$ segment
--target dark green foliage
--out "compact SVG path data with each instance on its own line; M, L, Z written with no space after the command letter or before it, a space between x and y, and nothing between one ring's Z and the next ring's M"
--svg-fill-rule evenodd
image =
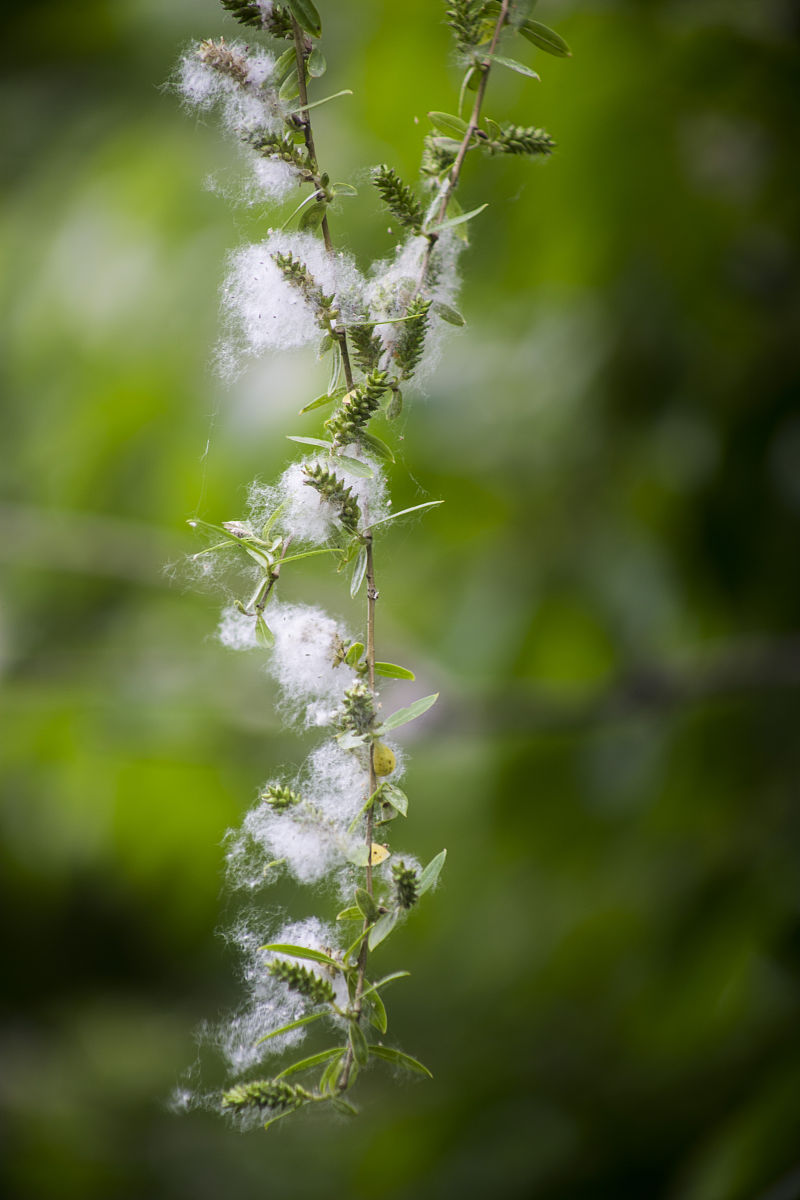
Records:
M548 156L556 145L555 141L542 129L531 126L527 127L510 124L493 127L500 132L494 133L488 145L491 152L535 156Z
M375 331L375 326L371 324L350 326L348 333L352 349L352 357L357 366L366 374L374 371L377 367L383 352L383 345L380 337Z
M335 446L340 447L358 440L369 420L376 410L382 397L388 386L386 373L382 371L373 371L364 382L346 395L338 409L325 424Z
M285 811L301 802L301 797L289 788L281 785L269 785L262 794L262 800L276 811Z
M269 974L285 983L290 989L304 996L316 1004L331 1003L334 999L335 993L330 981L321 977L312 970L299 964L282 959L277 959L270 963L268 968Z
M323 293L306 266L290 252L285 253L276 253L272 257L287 281L297 288L302 294L314 311L317 322L324 330L329 331L333 318L333 306L334 296Z
M415 905L419 897L419 879L416 870L407 866L402 861L392 865L392 875L394 880L396 901L399 907L409 909Z
M361 514L360 509L350 487L344 484L343 480L333 472L318 463L311 466L304 466L303 471L306 476L305 482L316 489L325 500L329 502L336 511L344 529L352 533L356 533Z
M374 726L376 714L372 695L366 683L361 682L354 685L346 691L339 721L340 728L361 735L369 732Z
M244 139L259 153L265 157L279 160L295 166L299 171L304 182L314 182L314 176L311 170L307 151L304 145L298 145L290 134L281 135L268 132L248 133Z
M451 0L446 9L446 19L453 32L455 40L460 51L468 52L473 49L480 39L482 23L482 15L485 5L484 0Z
M282 1111L297 1107L310 1097L302 1087L291 1085L281 1080L268 1079L239 1084L223 1093L222 1107L230 1111L239 1112L255 1108Z
M405 313L409 319L399 326L401 333L393 352L393 357L399 370L402 379L409 379L413 374L418 364L423 351L428 324L428 315L432 301L415 298L409 305Z
M421 229L424 218L422 207L411 188L402 181L393 169L385 163L373 169L372 181L392 214L401 225L418 234Z
M292 38L293 34L290 16L279 4L274 4L269 14L265 18L260 6L250 0L221 0L222 7L228 11L243 25L261 28L276 38Z

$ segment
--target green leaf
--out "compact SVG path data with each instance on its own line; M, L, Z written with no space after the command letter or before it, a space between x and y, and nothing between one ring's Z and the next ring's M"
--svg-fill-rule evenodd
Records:
M275 642L274 636L264 620L263 616L259 616L256 621L256 625L255 630L257 643L263 648L269 649L274 646Z
M372 451L378 458L393 463L395 462L395 457L393 452L387 444L379 438L362 430L359 436L359 440L367 449Z
M294 71L296 67L296 52L294 46L292 45L280 55L275 64L273 75L276 82L283 83L290 72Z
M355 642L348 648L345 658L345 663L349 666L355 666L362 657L365 648L363 643Z
M336 920L355 920L359 921L363 919L363 915L360 909L356 906L352 906L342 910L342 911L337 914Z
M332 450L333 446L332 442L328 440L296 435L286 435L287 439L298 443L310 445L323 448L328 450Z
M396 785L388 782L384 782L380 798L390 804L402 815L406 818L408 809L408 796Z
M349 1038L355 1060L362 1067L367 1065L369 1058L369 1048L364 1034L359 1025L356 1021L350 1021Z
M316 37L321 37L321 20L318 12L311 0L287 0L288 6L301 28Z
M414 720L425 713L437 701L439 693L436 693L420 699L409 706L398 710L389 716L375 732L382 734L397 728Z
M381 942L387 938L394 928L398 919L398 912L395 910L383 915L369 931L368 942L368 946L370 951L374 950Z
M516 60L498 55L494 55L491 61L522 75L536 80L540 80L540 76L530 68Z
M365 546L361 546L353 570L350 586L350 595L354 599L360 589L366 574L367 562L367 550Z
M398 979L410 976L410 972L405 970L401 970L392 973L384 977L367 987L362 994L362 998L369 998L381 988Z
M318 47L314 47L307 61L309 75L313 78L318 78L325 74L327 66L326 60L324 55Z
M375 673L383 677L413 681L415 678L415 674L406 668L392 663L376 661L374 665Z
M338 972L342 970L341 964L329 956L319 951L305 947L289 944L278 943L262 945L259 950L287 954L293 957L321 962L333 968Z
M358 867L366 867L369 859L369 848L365 845L360 845L350 850L346 855L347 861Z
M324 1010L320 1011L291 1022L259 1038L255 1044L259 1045L273 1038L297 1028L311 1023L319 1019L325 1014Z
M382 524L385 524L408 514L442 504L444 501L431 501L418 505L393 513L386 517L370 522L368 528L372 529Z
M440 301L435 301L432 306L434 312L445 321L450 324L459 327L465 326L466 323L464 317L456 310L450 306Z
M530 42L546 52L559 57L570 57L572 53L568 45L559 34L540 22L528 19L523 22L519 28L519 32Z
M418 886L418 893L420 896L432 888L437 881L444 864L447 853L445 848L428 863L421 873Z
M299 83L296 71L288 75L279 89L278 95L280 99L287 102L299 98Z
M441 231L445 229L461 225L471 220L482 212L488 207L488 203L485 203L470 211L444 220L433 226L426 226L424 232L429 234Z
M369 1053L409 1070L433 1078L431 1071L417 1060L396 1049L377 1044L369 1044Z
M341 1056L341 1046L316 1053L289 1066L275 1076L276 1080L287 1078L291 1075L303 1070L309 1069L338 1056Z
M385 1006L378 992L374 991L367 1001L367 1004L370 1010L369 1017L370 1022L380 1033L386 1034L388 1026L388 1017Z
M374 474L373 470L366 464L355 458L342 454L337 454L336 460L342 467L352 475L362 478L372 478Z
M335 1095L331 1097L331 1105L336 1111L343 1115L354 1117L359 1115L359 1110L353 1105L340 1096Z
M320 549L299 552L298 554L287 556L280 560L283 565L303 559L322 554L337 553L334 547L328 547Z
M356 196L358 193L357 189L351 184L344 182L337 182L333 184L331 189L334 195Z
M401 415L403 403L402 393L398 387L393 387L391 391L391 396L388 404L386 408L386 416L389 421L395 420Z
M365 919L372 924L378 920L380 915L377 904L372 896L364 888L358 887L355 893L356 903L360 911Z
M428 116L434 128L442 134L459 142L462 141L468 130L468 124L461 118L452 114L436 111L430 111Z
M325 97L319 100L299 106L291 111L295 113L306 112L327 103L332 100L347 95L353 95L352 89L343 89L343 90Z
M343 1063L346 1050L342 1050L339 1059L331 1059L320 1077L319 1084L319 1090L323 1093L334 1090Z
M318 202L305 209L298 223L298 229L302 231L313 231L319 228L326 213L327 209L327 203Z
M346 388L341 388L333 393L326 393L319 396L306 405L299 411L301 415L314 410L325 406L341 398L346 392Z

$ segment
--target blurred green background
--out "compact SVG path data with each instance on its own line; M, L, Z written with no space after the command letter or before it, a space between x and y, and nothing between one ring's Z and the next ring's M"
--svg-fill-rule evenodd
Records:
M212 123L186 116L163 84L188 39L240 31L212 0L51 0L6 11L3 30L2 385L2 845L3 969L0 1086L1 1193L16 1198L441 1197L787 1200L800 1196L799 557L800 490L797 17L780 0L541 1L537 12L573 44L569 62L519 48L543 82L493 76L488 114L547 127L560 146L550 163L468 162L462 203L491 205L474 225L461 304L470 327L451 336L436 372L410 406L395 484L396 505L445 498L435 514L386 536L380 550L380 656L417 667L420 692L442 689L435 716L415 727L407 783L414 804L403 842L423 859L448 846L445 883L381 953L385 970L405 965L414 977L392 991L390 1034L434 1068L435 1082L411 1085L375 1068L364 1081L359 1122L314 1116L243 1137L209 1114L172 1115L168 1097L195 1054L193 1029L237 1001L236 964L215 931L230 918L219 843L272 769L305 753L272 713L273 693L255 658L230 654L213 640L219 600L195 589L181 562L195 547L184 520L239 517L250 479L272 480L290 456L283 434L318 432L296 409L325 386L324 369L304 352L253 365L230 389L211 370L225 253L275 220L269 212L224 201L239 179L238 159ZM323 165L362 187L332 218L336 240L367 262L391 246L364 170L382 159L414 176L427 109L452 110L458 78L438 3L343 0L322 5L329 70L320 95L350 86L356 94L319 110L315 127ZM320 600L355 625L360 621L340 583L312 564L287 581L286 596ZM336 900L281 887L269 900L291 912L335 911Z

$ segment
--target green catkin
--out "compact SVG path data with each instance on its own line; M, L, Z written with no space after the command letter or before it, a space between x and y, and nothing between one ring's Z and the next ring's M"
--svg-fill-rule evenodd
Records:
M453 32L458 49L464 52L468 52L476 45L479 40L483 23L482 14L486 6L485 0L451 0L446 9L446 20Z
M376 716L373 697L367 685L360 681L346 691L339 721L340 728L361 735L366 734L373 728Z
M375 326L371 324L362 324L349 327L347 332L351 345L351 355L357 367L367 375L377 368L383 352L383 344L378 334L375 333Z
M289 134L283 136L268 132L250 132L245 135L244 139L255 150L264 157L281 161L294 166L299 172L303 182L314 182L314 177L310 167L308 153L305 147L297 145Z
M409 305L405 314L408 319L400 326L401 332L393 351L393 358L397 365L401 379L409 379L415 371L423 352L428 323L428 315L432 301L415 298Z
M281 785L270 785L263 791L261 798L266 803L275 811L281 812L293 807L301 802L301 797L289 788Z
M305 484L314 488L336 511L342 527L350 533L356 533L361 516L360 508L349 486L345 485L342 479L333 472L318 463L313 465L304 465Z
M314 311L317 324L326 332L330 330L334 316L333 311L334 296L325 294L316 282L305 264L295 257L291 252L273 254L272 258L287 281L299 290Z
M338 409L325 424L335 446L341 447L358 440L366 425L378 407L381 399L388 387L386 372L373 371L365 381L346 395Z
M404 909L409 909L415 905L419 897L418 889L419 883L419 878L415 869L406 866L402 861L392 866L392 874L395 886L395 894L398 906Z
M312 1001L315 1004L331 1003L335 997L334 989L330 981L321 977L309 969L295 963L279 959L270 963L268 968L269 974L285 983L292 990Z
M281 1080L268 1079L239 1084L224 1092L222 1098L222 1108L234 1112L242 1112L249 1109L270 1109L276 1111L282 1111L297 1107L311 1096L305 1089L299 1086L293 1086Z
M511 124L507 124L500 127L500 133L491 139L489 146L490 152L536 156L549 156L557 143L542 129L531 126L525 127Z
M244 25L262 28L276 38L293 38L293 31L291 18L288 12L279 4L274 4L268 15L264 15L260 5L249 0L221 0L222 7L231 13L237 21Z
M372 181L391 213L402 226L416 233L420 232L424 219L422 206L410 187L403 182L391 167L383 164L373 170Z

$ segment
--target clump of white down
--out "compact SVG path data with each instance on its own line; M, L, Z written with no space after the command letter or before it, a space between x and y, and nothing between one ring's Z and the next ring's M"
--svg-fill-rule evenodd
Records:
M307 267L312 277L324 294L335 296L335 304L345 320L355 318L362 309L363 280L351 257L343 253L328 254L322 241L311 233L271 231L264 241L242 247L230 254L228 274L222 289L222 302L230 327L231 350L257 355L268 349L284 350L317 342L322 336L314 311L298 287L288 282L274 260L273 255L290 253Z
M302 1041L307 1030L302 1026L258 1045L260 1038L305 1015L310 1002L267 971L271 962L288 956L260 948L267 943L290 944L334 955L338 942L337 931L315 918L287 924L274 933L252 914L245 914L226 936L241 956L241 971L247 994L246 1003L229 1018L207 1032L208 1038L218 1046L233 1072L239 1075L269 1055L282 1053L286 1048ZM337 1003L342 1007L347 1004L346 986L340 972L333 976L324 964L304 959L301 965L333 983Z
M201 43L194 43L180 60L176 76L176 86L187 107L206 112L218 106L223 126L239 139L246 154L251 172L251 180L246 192L247 199L280 202L301 182L300 173L294 165L256 152L240 141L249 134L264 132L281 134L285 128L286 107L280 100L276 88L270 86L276 62L263 48L252 49L239 42L225 43L225 49L246 65L246 78L241 81L215 68L210 62Z
M315 546L323 545L330 539L338 518L337 510L308 483L304 469L319 464L336 473L350 489L360 508L365 523L386 517L390 511L385 474L381 464L354 446L347 446L347 454L367 464L373 472L372 477L366 478L354 474L342 460L322 455L312 455L305 459L291 464L284 472L276 485L269 487L254 482L249 493L249 523L254 530L260 529L276 510L281 509L274 527L298 543Z
M412 236L397 247L395 257L373 264L365 293L368 310L372 319L378 321L390 321L404 316L408 304L416 292L428 243L425 237ZM439 236L425 283L420 292L422 298L454 307L460 288L457 261L464 244L450 229ZM431 309L429 316L425 349L414 376L417 384L430 375L440 356L442 338L448 327ZM377 327L387 355L384 365L389 365L391 351L402 331L402 325L389 323Z
M295 806L278 813L265 801L259 799L246 816L240 829L228 834L226 855L229 881L236 887L253 890L271 881L279 864L286 867L298 881L304 884L318 883L333 870L351 860L361 843L360 832L352 833L348 830L367 797L366 765L361 756L342 749L336 740L330 740L316 747L297 776L289 781L272 779L266 784L287 784L301 799Z
M344 664L335 660L336 647L352 641L343 626L318 607L270 601L263 615L275 639L274 647L269 651L268 668L282 690L282 706L289 718L308 728L330 725L344 693L356 680L356 674ZM224 646L237 650L257 649L254 618L241 612L234 606L224 608L217 633Z

